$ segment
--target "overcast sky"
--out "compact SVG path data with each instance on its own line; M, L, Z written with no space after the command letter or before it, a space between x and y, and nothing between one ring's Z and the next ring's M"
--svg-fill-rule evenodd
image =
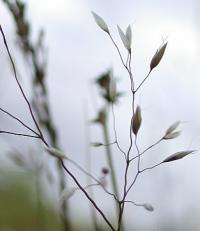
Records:
M140 1L126 0L122 1L70 0L59 0L55 1L43 0L29 0L28 5L28 16L33 26L33 37L39 28L44 28L49 55L48 70L48 84L53 115L60 134L62 147L72 157L85 166L85 129L84 106L86 101L89 109L89 117L93 117L97 108L101 105L95 95L96 91L91 84L95 77L111 67L119 80L117 85L118 89L126 93L115 110L118 135L122 146L127 147L128 143L128 126L130 119L130 104L129 79L111 42L106 34L98 28L93 19L90 10L94 11L104 18L124 55L126 53L118 35L116 25L119 24L124 30L131 23L133 34L133 66L136 85L148 74L150 61L156 50L162 42L162 38L168 38L169 43L163 59L158 68L153 71L149 79L143 86L136 100L141 106L143 114L143 125L139 139L139 144L142 149L158 139L170 124L178 120L186 122L181 124L182 135L176 140L162 145L144 159L144 166L156 163L169 154L190 148L195 149L200 147L200 119L200 83L199 58L200 54L199 39L199 19L198 15L200 8L198 1L160 1ZM136 201L152 203L156 209L154 213L150 214L138 208L127 207L128 224L141 224L142 219L146 219L148 230L159 230L157 219L167 216L172 220L181 223L181 213L187 206L200 204L199 196L200 187L195 184L199 181L199 154L183 160L157 169L149 174L144 174L131 195ZM10 73L5 51L1 42L1 58L0 63L3 67L0 82L1 98L0 103L22 117L27 118L25 109L21 104L21 100L12 94L16 88ZM1 23L7 35L10 45L13 49L13 54L17 56L17 50L14 45L16 41L15 32L10 15L1 2L0 9ZM97 176L105 163L103 149L97 151L92 148L93 169ZM91 128L92 141L102 141L101 131L99 127ZM116 168L122 169L120 154L116 153ZM5 126L14 128L14 123L10 124L5 117L0 117ZM105 208L109 211L110 205L106 199ZM23 73L28 73L25 67L17 67L24 69ZM17 60L19 65L23 65L23 61ZM16 145L16 140L12 139L13 145ZM200 213L200 209L198 205L196 210ZM25 76L21 76L25 83ZM77 201L82 200L76 197Z

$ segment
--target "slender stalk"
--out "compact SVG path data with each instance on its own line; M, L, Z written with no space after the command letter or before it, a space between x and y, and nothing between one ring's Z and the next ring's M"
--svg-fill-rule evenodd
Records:
M117 199L119 199L119 194L116 178L113 162L112 155L111 147L109 146L105 146L106 150L106 154L108 165L110 169L110 173L112 186L114 193ZM110 142L109 137L109 135L106 120L105 123L103 125L103 131L105 143L109 143ZM118 203L116 203L117 214L120 210L119 209ZM122 231L124 230L124 226L122 223L121 225L121 229Z
M89 119L88 118L88 108L87 103L84 103L84 109L83 107L84 112L85 122L85 129L86 145L85 149L86 155L86 168L88 173L91 174L92 170L91 163L91 158L90 143L90 132L88 124ZM93 206L90 203L90 210L92 219L92 223L95 230L96 231L100 231L100 228L98 223L97 216L96 212ZM92 187L90 187L89 192L92 198L94 198L94 192ZM87 176L87 183L90 184L92 183L91 178L90 176Z
M41 137L40 136L36 136L27 134L19 133L8 131L0 130L1 135L2 134L6 134L18 136L29 137L30 138L41 139Z
M110 33L108 34L113 44L117 50L118 53L122 63L125 68L127 69L127 67L122 57L122 55L117 44L116 43Z
M37 122L33 113L33 111L30 103L27 97L26 96L24 91L18 79L16 70L14 62L9 49L6 38L1 25L0 26L0 31L3 38L4 44L6 48L9 58L11 62L14 73L14 76L18 86L21 92L23 97L27 104L32 118L37 129L41 137L43 137L43 135Z
M111 106L111 107L113 122L113 129L115 138L115 142L111 143L112 144L116 143L117 147L122 154L124 155L124 156L126 160L126 154L124 150L120 147L117 136L116 124L116 120L114 110L114 105L112 101Z
M153 166L142 169L140 172L141 173L145 171L153 169L161 165L162 164L164 163L162 162L159 163L154 165Z
M126 166L124 176L124 186L123 197L120 204L119 203L119 208L118 227L117 231L120 231L121 224L124 211L125 204L125 200L128 192L127 193L128 176L128 172L130 165L130 154L133 144L133 140L132 125L134 113L135 96L134 85L134 81L131 67L132 53L130 49L129 54L129 59L126 66L125 67L129 75L131 85L132 101L132 113L129 130L130 139L130 143L129 148L127 152L126 159Z
M136 93L144 83L146 81L150 74L152 70L150 70L147 75L142 81L136 89L135 92Z
M137 167L137 171L140 172L140 155L141 157L139 149L137 142L137 134L135 137L135 146L137 150L138 162Z
M6 110L2 108L0 108L0 112L1 111L9 116L20 123L21 124L26 128L32 132L36 135L38 136L40 135L27 125L21 120L15 116L10 113Z
M124 176L124 186L123 197L121 201L118 205L118 212L119 210L118 219L118 226L117 231L123 230L122 218L124 210L125 203L124 202L126 198L127 194L128 175L128 171L130 163L130 153L133 145L132 124L134 112L135 96L136 91L134 91L134 81L131 67L132 53L131 49L130 49L127 57L126 64L124 61L122 55L118 46L110 34L111 33L108 33L110 38L118 53L120 57L122 63L124 67L127 71L130 79L131 84L132 102L132 113L129 130L130 138L130 144L128 150L126 155L125 153L126 164Z
M145 154L148 150L152 149L152 148L160 143L163 139L162 138L160 139L151 145L149 146L145 149L143 150L145 151L143 151L138 155L130 159L130 161L132 161L140 157Z
M106 217L102 210L99 208L95 202L89 195L86 191L81 185L76 178L68 169L64 164L64 163L60 158L60 162L62 166L64 169L73 180L79 188L85 195L88 199L93 205L95 208L99 213L107 224L111 229L112 231L116 231L112 224L109 221Z

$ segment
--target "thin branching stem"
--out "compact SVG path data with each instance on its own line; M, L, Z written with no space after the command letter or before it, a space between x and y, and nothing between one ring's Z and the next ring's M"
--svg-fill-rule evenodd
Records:
M128 66L129 59L130 57L130 53L128 51L126 62L126 66Z
M128 174L128 171L130 163L130 154L133 144L132 124L134 112L135 93L134 88L134 82L131 67L131 63L132 55L131 50L129 51L126 62L125 64L120 51L119 48L110 34L109 32L109 35L111 39L112 42L116 48L120 57L121 61L123 65L127 71L129 75L131 84L132 100L132 114L131 119L129 132L130 134L130 145L126 155L126 153L125 152L126 164L124 176L124 185L123 196L121 201L118 206L119 206L118 226L117 231L118 231L121 229L122 219L124 208L125 203L124 202L127 195Z
M116 126L116 120L114 110L114 105L112 101L111 106L111 108L113 120L113 128L115 139L115 140L114 144L115 142L120 152L124 155L124 156L126 160L126 154L124 150L123 152L123 150L120 146L118 140Z
M151 145L149 146L143 151L138 155L130 159L131 162L139 157L140 157L146 153L146 152L154 147L160 143L163 139L162 138L160 139Z
M33 111L30 103L18 79L17 74L17 73L14 62L9 49L6 38L1 25L0 26L0 31L3 38L4 44L6 48L9 58L11 62L14 73L14 76L18 86L21 92L23 97L27 104L32 118L37 129L41 137L43 138L43 135L41 130L39 126L33 113Z
M141 172L137 172L134 179L128 188L126 192L127 195L135 183L140 173Z
M82 172L86 175L88 176L96 182L100 184L100 181L91 174L84 169L77 163L73 160L68 157L67 156L67 161L71 162L74 166L75 166Z
M109 32L109 36L113 44L117 50L118 53L122 63L125 68L128 69L122 57L122 55L118 46L114 40L110 33Z
M140 171L140 173L144 172L145 171L153 169L161 165L162 163L163 165L163 161L150 167L145 168Z
M117 141L113 141L115 142L111 142L107 144L103 144L103 146L111 146L117 143Z
M137 173L133 181L129 187L128 186L127 195L128 193L131 189L135 183L139 175L143 172L148 171L146 170L151 170L161 165L162 163L163 165L163 161L150 167L145 168L141 170L138 172Z
M37 135L38 136L26 134L13 132L9 131L0 130L1 135L2 134L6 134L18 136L22 136L31 138L40 139L41 139L41 137Z
M140 203L137 203L133 201L129 200L125 200L124 202L126 203L130 203L136 206L140 207L144 207L144 204Z
M36 135L38 136L40 135L27 125L21 120L15 116L10 113L6 110L0 107L0 111L1 111L9 116L17 121L21 124L26 128L32 132Z
M131 84L132 100L132 114L130 124L129 135L130 133L130 144L127 154L127 159L129 162L130 156L130 152L132 148L133 144L133 138L132 129L132 125L134 113L135 96L134 87L134 83L132 71L131 66L132 53L130 49L129 55L130 53L129 62L128 68L128 72L130 79Z
M117 197L112 193L107 190L102 184L101 181L100 181L96 178L90 173L84 169L77 163L73 160L67 157L67 161L71 162L74 166L75 166L83 173L92 179L97 183L97 185L101 186L106 193L110 195L117 201L118 201Z
M117 231L120 231L121 224L122 222L122 218L124 210L125 203L124 202L127 194L126 191L128 180L128 172L129 164L130 164L129 160L126 160L126 165L124 177L124 188L123 197L119 204L119 209L118 222L118 226Z
M148 147L146 149L140 153L140 155L144 155L143 154L157 145L164 139L163 138L159 139L159 140Z
M138 162L137 166L138 170L136 171L140 172L140 153L139 148L137 142L137 134L135 137L135 145L137 152Z
M0 131L0 133L4 133L12 135L23 136L40 139L48 148L50 146L49 145L45 139L33 113L33 111L28 99L18 79L16 70L15 65L10 52L6 39L5 35L1 26L0 24L0 31L2 35L4 43L5 46L10 60L13 68L14 74L15 79L24 99L25 99L26 102L28 106L31 116L36 127L39 133L39 134L33 130L30 131L34 132L37 136L30 135L21 133L17 133L8 131ZM62 167L67 174L71 177L78 187L85 195L102 217L107 224L111 229L111 230L116 231L116 230L107 218L103 212L97 205L94 200L90 197L85 188L81 186L81 185L77 179L72 172L68 170L63 161L63 160L58 158ZM80 166L77 163L70 159L67 160L69 161L77 167L83 172L94 179L92 175L88 173ZM20 120L16 117L7 112L3 111L10 116L14 119L15 119L23 125L30 130L30 128L26 125ZM109 192L103 187L106 192L110 195L114 196L115 199L118 203L119 205L119 201L115 196L115 195ZM99 186L100 185L101 185L99 181L97 181Z
M103 212L98 206L95 202L89 195L85 189L81 185L77 179L68 169L65 165L63 161L63 160L60 159L61 164L64 169L73 180L79 188L85 195L91 203L92 203L95 208L99 213L107 224L111 229L113 231L115 231L115 229L108 219L107 218Z
M118 191L116 176L114 168L112 156L112 152L110 146L106 146L105 149L106 147L107 160L110 170L111 181L112 183L113 191L117 199L118 202L119 199L119 189ZM109 136L108 131L107 124L106 121L103 125L102 123L103 127L103 131L104 135L105 143L109 143Z
M136 89L135 92L136 93L145 82L148 78L152 70L150 70L147 75L142 81Z

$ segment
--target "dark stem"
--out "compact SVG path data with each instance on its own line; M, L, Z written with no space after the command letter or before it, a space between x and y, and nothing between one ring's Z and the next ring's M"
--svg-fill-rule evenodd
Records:
M152 70L151 69L147 75L139 85L136 89L135 92L136 93L144 83L146 81L150 74Z
M39 133L42 138L43 136L43 135L36 120L32 110L31 105L27 98L19 81L17 77L17 74L14 62L11 55L8 45L6 40L5 35L3 31L1 24L0 26L0 31L2 35L4 43L5 46L10 60L11 62L14 73L14 76L18 86L27 104L32 118Z
M95 202L89 195L86 191L81 185L76 178L68 169L64 164L63 160L60 159L60 162L61 164L64 169L73 180L79 188L85 195L88 199L93 205L95 208L99 213L107 224L111 229L111 230L115 231L115 228L113 226L106 217L102 211L97 205Z
M117 136L116 123L115 115L114 110L114 105L112 101L111 106L113 121L113 129L115 138L115 142L113 143L116 143L117 147L122 154L124 155L124 156L126 160L126 154L124 150L120 147Z
M148 147L138 155L134 157L129 161L131 161L135 160L135 159L140 157L145 154L148 150L152 149L152 148L160 143L163 139L162 138L160 139L159 140Z
M13 115L4 109L2 108L0 108L0 112L1 111L6 114L9 115L9 116L17 121L25 127L36 135L39 136L39 134L32 129L23 122L18 118Z
M40 136L36 136L27 134L19 133L8 131L0 130L1 135L2 134L6 134L18 136L22 136L31 138L40 139L42 138Z
M163 165L163 162L159 162L161 163L156 164L153 166L145 168L139 172L141 173L145 171L153 169L161 165L162 163Z

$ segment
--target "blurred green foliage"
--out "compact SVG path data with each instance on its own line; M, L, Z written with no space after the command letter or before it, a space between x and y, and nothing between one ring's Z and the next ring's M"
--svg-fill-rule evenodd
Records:
M23 173L16 172L8 173L4 171L1 171L0 184L0 231L29 231L44 230L52 231L61 230L60 223L56 214L53 209L49 206L45 205L42 201L37 199L37 189L32 186L36 183L34 176L30 173L25 172Z
M37 193L42 191L37 189L38 186L37 181L35 174L28 171L22 171L16 170L8 171L0 170L0 231L62 231L63 229L62 225L59 219L58 214L52 206L48 205L47 199L41 199L45 197L37 194ZM77 218L76 222L73 224L73 228L69 231L93 231L93 228L86 225L86 221L82 222ZM108 229L101 228L101 231L107 231Z

